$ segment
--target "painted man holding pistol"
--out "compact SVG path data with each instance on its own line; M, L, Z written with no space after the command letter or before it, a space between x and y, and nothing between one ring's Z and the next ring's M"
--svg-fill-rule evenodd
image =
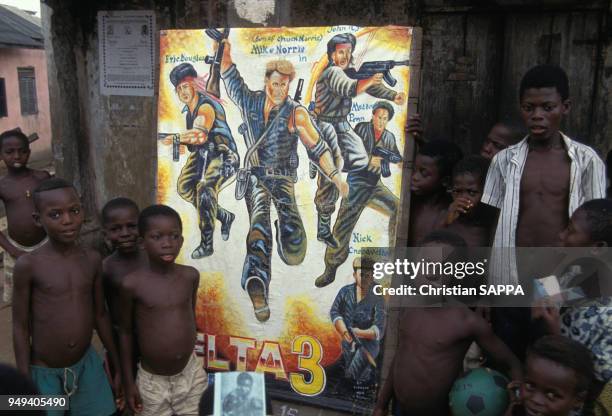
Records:
M225 40L225 45L221 68L221 76L225 84L228 95L241 110L243 118L254 141L249 144L248 156L245 165L249 166L248 180L245 198L250 219L250 227L247 237L247 251L242 274L242 285L249 295L253 305L256 318L260 321L268 321L270 314L268 303L268 289L271 277L272 233L270 218L270 206L273 202L279 219L275 223L278 255L285 264L298 265L304 260L307 245L305 232L296 201L294 187L297 178L298 158L297 149L298 141L303 144L311 161L334 183L342 196L348 195L348 186L336 169L330 149L321 138L320 131L305 108L288 97L289 85L295 75L295 70L291 62L284 60L274 60L267 63L264 80L265 90L253 91L248 88L231 58L231 44Z
M225 112L219 101L203 91L199 91L196 84L197 72L190 63L183 63L173 68L169 76L179 99L184 105L182 112L186 113L186 131L178 135L169 136L163 143L171 144L174 137L191 152L178 178L178 194L198 210L201 235L201 244L190 254L194 260L213 255L213 237L215 225L215 219L221 221L221 234L224 241L228 240L231 226L236 215L218 205L218 194L222 186L234 173L239 164L239 158L234 140L226 119Z

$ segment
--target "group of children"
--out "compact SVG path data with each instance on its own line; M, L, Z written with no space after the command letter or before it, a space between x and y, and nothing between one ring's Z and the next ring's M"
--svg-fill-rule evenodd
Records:
M134 412L147 415L195 414L208 381L201 362L193 355L196 336L195 309L199 277L196 269L174 263L183 243L181 219L174 209L161 205L153 205L140 212L135 202L123 197L108 201L101 214L104 235L115 251L103 261L98 253L80 245L78 237L84 216L76 189L66 181L28 168L29 144L26 136L16 130L0 134L0 152L9 172L0 181L0 197L5 203L9 227L7 236L0 233L0 245L5 251L5 301L12 296L14 349L18 370L31 377L40 393L69 395L72 414L111 415L126 405ZM606 187L604 164L592 149L568 138L558 130L562 118L569 110L567 78L559 67L541 66L528 71L520 86L521 112L529 133L522 141L516 127L507 121L494 125L479 154L463 158L460 148L447 141L431 140L418 148L412 179L412 201L409 234L410 245L427 247L552 246L608 247L612 242L612 200L603 200ZM607 332L611 307L602 298L583 309L534 308L528 319L543 320L548 333L521 351L479 313L466 307L406 309L399 324L400 341L391 372L379 395L374 413L384 415L393 397L397 415L448 415L448 393L462 369L463 358L472 342L477 342L497 368L508 370L517 393L508 415L567 415L597 397L612 377L612 339ZM107 352L108 371L90 343L95 328ZM510 321L511 311L501 311L502 323ZM417 128L419 119L413 119L413 133L424 135Z
M0 152L9 172L0 182L0 198L5 202L9 227L7 236L0 235L0 243L5 251L5 264L11 257L17 259L13 275L5 274L5 298L12 301L13 339L16 364L19 371L31 378L40 394L69 396L71 414L109 416L124 408L126 403L132 411L144 415L176 415L198 414L198 404L207 384L207 377L201 362L194 354L196 335L195 310L199 277L197 269L175 263L183 242L181 220L177 212L167 206L153 205L140 212L136 204L127 198L116 198L105 204L101 217L105 237L115 251L103 261L97 252L79 244L79 233L85 217L75 186L66 181L26 167L30 152L27 137L17 130L0 134ZM105 347L108 367L91 345L94 328ZM59 411L48 411L49 415L64 414Z
M593 149L569 138L559 131L561 120L570 110L568 79L563 70L557 66L542 65L530 69L522 80L519 93L520 112L527 131L523 133L515 124L503 121L492 128L478 155L462 157L460 149L448 141L423 141L420 119L413 116L411 131L419 143L412 177L409 246L464 247L591 247L594 258L605 252L612 242L612 200L606 198L606 181L604 163ZM594 414L595 401L612 377L612 305L609 291L601 290L579 304L561 309L542 305L531 308L493 308L485 314L465 307L404 309L399 320L399 344L390 372L378 398L374 414L385 415L390 401L394 397L394 414L417 415L448 415L448 393L463 369L463 360L472 342L478 343L490 366L509 371L516 389L508 415L543 415ZM503 264L507 279L512 279L512 270L522 270L520 257L517 264ZM513 283L533 284L534 275L519 274ZM534 328L544 328L536 336Z

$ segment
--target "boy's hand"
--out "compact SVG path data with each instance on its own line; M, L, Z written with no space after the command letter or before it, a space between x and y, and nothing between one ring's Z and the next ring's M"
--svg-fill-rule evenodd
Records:
M133 413L139 413L143 411L142 401L137 387L134 383L130 383L126 391L126 399L128 406Z
M466 214L470 211L469 210L473 208L472 202L467 198L459 197L454 200L449 207L447 216L446 221L446 226L451 224L458 219L459 215Z
M117 372L113 378L112 383L112 387L115 397L115 402L118 410L122 411L125 406L125 400L120 374Z
M509 392L510 405L518 404L521 402L520 395L520 390L522 383L522 382L514 380L510 382L507 386L508 394Z
M406 130L408 133L413 135L416 139L420 139L423 135L423 129L420 114L412 114L408 119L408 126Z

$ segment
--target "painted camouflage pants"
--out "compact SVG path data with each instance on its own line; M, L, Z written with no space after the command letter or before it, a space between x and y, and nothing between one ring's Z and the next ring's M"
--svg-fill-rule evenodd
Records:
M362 212L366 206L375 210L389 217L389 240L392 244L395 240L395 226L399 200L376 176L374 181L372 175L364 170L349 173L347 179L349 186L349 195L342 200L332 233L339 243L337 248L327 247L324 259L326 268L336 268L345 262L348 256L351 235L359 219Z
M314 200L317 212L321 214L333 214L339 196L339 192L337 188L332 182L319 172L317 179L317 188Z
M186 163L183 167L178 178L177 185L177 192L181 198L194 205L198 211L199 215L199 227L202 233L213 233L215 226L215 219L220 219L226 210L218 205L218 194L221 187L226 180L222 173L222 159L220 156L209 159L209 162L203 175L199 172L198 165L198 160L199 156L198 152L193 152L189 157Z
M290 178L278 176L257 178L251 174L249 184L245 198L250 221L250 227L247 237L246 245L247 253L244 264L242 278L242 285L244 289L248 278L254 276L258 277L268 286L271 279L272 231L270 216L270 210L271 202L274 203L278 218L278 223L276 231L277 251L282 261L289 265L298 265L303 261L306 253L307 244L306 235L296 202L293 182Z

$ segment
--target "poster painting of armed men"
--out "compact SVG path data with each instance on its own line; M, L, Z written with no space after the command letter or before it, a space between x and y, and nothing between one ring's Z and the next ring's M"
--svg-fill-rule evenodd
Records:
M265 373L268 392L291 399L316 398L319 405L343 408L373 404L381 369L386 315L384 299L371 293L372 272L361 265L361 248L393 246L400 202L410 68L411 27L336 27L180 30L161 31L159 80L157 201L174 207L182 216L184 243L178 261L198 268L201 277L197 302L198 352L207 371L252 371Z

